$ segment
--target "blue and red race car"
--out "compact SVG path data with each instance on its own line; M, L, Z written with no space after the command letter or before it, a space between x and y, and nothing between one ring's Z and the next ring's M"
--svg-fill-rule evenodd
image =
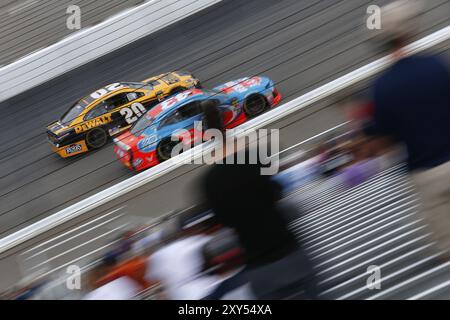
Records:
M273 81L266 77L259 77L244 78L229 82L210 90L191 89L171 97L152 108L134 124L131 130L114 139L116 145L114 152L121 162L132 170L140 171L153 166L170 158L173 147L178 143L171 140L172 135L181 129L189 131L192 135L189 139L183 138L193 144L194 130L195 122L203 119L200 102L207 100L213 100L222 110L226 129L235 127L275 106L280 102L281 97L274 85Z

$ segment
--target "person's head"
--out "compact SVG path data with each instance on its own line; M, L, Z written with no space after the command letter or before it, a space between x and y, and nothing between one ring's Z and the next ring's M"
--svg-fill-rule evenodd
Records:
M217 103L213 100L206 100L201 102L201 106L204 116L204 126L208 129L216 129L224 133L225 129L224 128L223 117L222 113L218 107Z
M218 106L217 102L213 100L207 100L200 103L203 113L203 127L205 130L209 130L209 134L213 137L216 143L220 143L221 145L222 152L217 154L215 148L212 154L218 160L221 158L225 157L228 153L232 153L236 150L228 150L231 148L227 148L227 144L226 129L224 125L223 115L222 111ZM221 136L221 140L217 141L216 138ZM205 137L209 136L205 131Z
M381 35L383 43L386 49L392 52L395 52L399 50L408 43L409 39L416 33L419 25L419 21L418 17L421 10L421 0L397 0L381 8Z

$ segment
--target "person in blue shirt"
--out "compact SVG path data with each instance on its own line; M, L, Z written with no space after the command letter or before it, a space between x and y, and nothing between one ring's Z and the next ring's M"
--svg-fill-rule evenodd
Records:
M450 248L450 72L443 57L434 54L406 56L402 48L406 45L412 33L410 26L419 24L414 18L415 13L410 1L397 1L383 8L381 18L385 18L386 24L382 27L387 45L391 51L392 66L375 81L373 87L374 114L373 125L366 130L368 134L380 136L388 136L394 142L399 142L405 144L408 154L408 167L415 182L422 200L422 212L427 223L430 227L437 246L440 250L448 252ZM450 255L446 253L446 260L450 259Z

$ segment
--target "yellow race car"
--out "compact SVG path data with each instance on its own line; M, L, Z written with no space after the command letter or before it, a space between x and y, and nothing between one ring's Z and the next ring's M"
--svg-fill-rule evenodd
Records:
M176 71L147 79L141 82L123 82L111 84L92 93L73 104L61 118L47 126L47 134L53 151L64 158L86 152L92 149L97 149L105 145L110 137L124 132L148 110L166 98L185 90L201 87L199 80L189 73L182 71Z

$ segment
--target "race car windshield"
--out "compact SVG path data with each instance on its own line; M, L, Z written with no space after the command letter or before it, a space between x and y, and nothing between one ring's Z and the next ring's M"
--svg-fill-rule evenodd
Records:
M71 122L82 113L85 108L86 107L82 105L78 102L77 102L65 113L61 119L61 121L62 123L67 124Z
M146 128L147 128L152 125L152 124L154 120L151 116L147 115L145 115L145 116L139 119L132 128L130 133L136 136L140 136Z
M130 88L137 89L141 89L152 90L154 89L153 86L149 83L133 82L122 83Z

